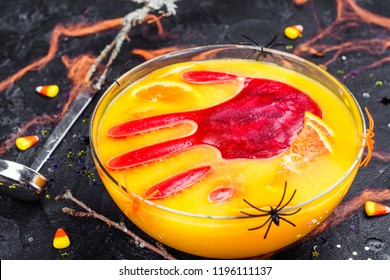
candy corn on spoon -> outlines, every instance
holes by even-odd
[[[29,201],[36,201],[46,192],[48,185],[48,179],[43,175],[39,173],[40,170],[78,118],[91,101],[94,95],[94,93],[84,92],[79,94],[70,106],[68,110],[51,134],[42,148],[38,153],[30,167],[24,165],[16,162],[0,159],[0,193],[4,194],[17,199]]]

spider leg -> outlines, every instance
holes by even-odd
[[[279,216],[279,219],[281,219],[293,226],[296,227],[296,225],[290,221],[284,218]]]
[[[287,182],[285,182],[284,192],[282,198],[281,202],[280,203],[280,204],[275,208],[279,211],[283,209],[285,207],[291,202],[295,195],[297,191],[296,188],[294,191],[292,195],[288,201],[281,207],[279,208],[280,205],[284,199],[285,194],[286,192],[287,186]]]
[[[272,224],[272,219],[269,224],[265,234],[263,238],[263,239],[267,239],[266,238],[269,232],[270,228]]]
[[[259,51],[257,55],[255,60],[258,61],[260,57],[263,53],[263,46],[261,46],[261,51]]]
[[[289,204],[288,203],[286,204],[281,208],[279,208],[283,201],[286,193],[287,187],[287,182],[285,182],[283,193],[282,197],[280,201],[276,207],[275,209],[278,211],[282,209],[284,209],[282,208],[286,206],[285,205]]]
[[[302,209],[300,208],[295,211],[291,213],[278,213],[278,216],[289,216],[293,215],[297,213]]]
[[[368,107],[365,107],[365,111],[367,115],[367,117],[369,121],[369,126],[368,130],[372,132],[373,132],[374,128],[374,121],[370,113],[367,108]]]
[[[270,222],[271,218],[270,216],[266,221],[267,222],[265,222],[261,225],[257,227],[247,229],[249,230],[250,230],[250,231],[259,229],[263,227],[269,222],[271,223],[272,223],[272,221]]]
[[[277,43],[276,43],[271,46],[268,47],[270,48],[274,48],[278,46],[284,46],[285,44],[281,42]]]
[[[253,45],[261,47],[260,46],[256,41],[255,41],[248,36],[244,34],[241,34],[241,36],[242,36],[246,39],[250,41]]]
[[[275,35],[271,41],[266,45],[266,48],[272,48],[275,47],[271,45],[275,42],[276,38],[277,40],[277,35]]]
[[[251,53],[246,56],[245,55],[245,59],[248,59],[249,58],[257,52],[256,50],[253,50]]]
[[[251,217],[261,217],[265,216],[270,215],[268,212],[265,214],[251,214],[244,211],[240,211],[241,213]],[[265,212],[264,210],[263,212]]]
[[[259,44],[252,39],[246,35],[245,34],[241,34],[241,36],[242,36],[249,41],[251,42],[240,42],[240,44],[245,45],[253,46],[253,45],[257,46],[261,46]],[[253,50],[250,54],[245,57],[246,59],[249,58],[257,52],[256,50]]]
[[[366,157],[362,160],[359,166],[360,167],[364,166],[365,167],[367,166],[372,156],[372,150],[373,152],[375,142],[373,138],[374,138],[375,134],[373,130],[374,130],[374,121],[370,113],[367,108],[365,108],[366,114],[369,121],[369,125],[367,129],[366,128],[366,132],[363,136],[364,139],[365,137],[365,143],[363,147],[367,147],[367,153]]]
[[[242,200],[248,204],[248,205],[257,210],[261,212],[269,213],[268,212],[270,211],[266,211],[257,207],[249,202],[245,199]],[[260,214],[260,216],[265,216],[262,214]],[[252,214],[248,214],[246,215],[250,215]],[[241,211],[242,213],[244,212],[242,211]],[[267,215],[269,214],[265,214]]]
[[[253,44],[248,42],[239,42],[240,45],[251,46],[253,46]],[[244,36],[244,35],[243,34],[243,36]]]

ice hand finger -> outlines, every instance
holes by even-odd
[[[133,120],[116,125],[107,130],[106,135],[112,137],[118,138],[120,137],[124,137],[146,132],[155,130],[166,127],[173,126],[180,122],[184,120],[189,117],[187,115],[179,114],[169,114],[163,115],[150,117],[146,118]]]
[[[226,82],[230,82],[234,81],[238,79],[238,76],[232,74],[220,72],[212,71],[189,71],[184,73],[183,73],[182,77],[184,81],[191,83],[201,84],[220,83]]]
[[[210,169],[209,165],[188,170],[175,175],[151,187],[145,191],[144,196],[150,200],[154,200],[166,198],[171,196],[191,186],[207,173]]]
[[[108,161],[107,166],[112,169],[123,169],[138,166],[142,164],[153,162],[167,157],[172,155],[178,152],[193,146],[195,144],[192,138],[188,137],[181,138],[172,140],[145,147],[135,150],[116,156],[112,158]]]

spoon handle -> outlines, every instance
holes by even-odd
[[[85,91],[80,93],[71,104],[66,112],[53,131],[48,138],[44,145],[37,154],[34,160],[30,166],[30,168],[38,172],[42,167],[57,147],[67,133],[91,101],[95,93]]]

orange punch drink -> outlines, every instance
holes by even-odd
[[[129,219],[148,234],[160,242],[187,253],[212,258],[246,258],[278,250],[300,239],[320,224],[336,207],[349,189],[359,167],[365,142],[362,136],[366,129],[361,109],[349,91],[330,74],[305,60],[279,51],[239,45],[223,45],[190,49],[167,55],[147,62],[128,72],[109,88],[101,99],[95,110],[91,126],[91,138],[94,158],[100,177],[112,198]]]

